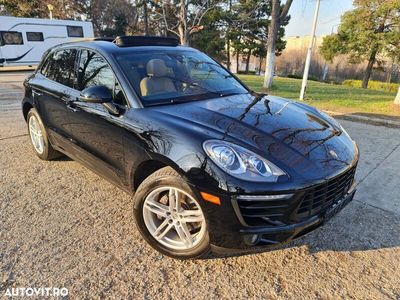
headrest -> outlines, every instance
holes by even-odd
[[[165,62],[161,59],[153,59],[149,61],[148,62],[146,68],[148,76],[153,77],[162,77],[167,75],[168,71],[167,66],[166,68]]]

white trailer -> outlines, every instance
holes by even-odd
[[[92,22],[32,18],[23,18],[4,16],[0,16],[0,67],[17,66],[34,66],[39,63],[45,51],[51,47],[62,43],[81,38],[94,38]]]

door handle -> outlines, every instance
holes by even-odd
[[[35,90],[32,90],[32,93],[33,97],[39,97],[43,95],[44,94]]]
[[[66,105],[67,109],[68,109],[73,112],[76,112],[80,110],[74,105],[72,101],[66,104],[68,105]]]

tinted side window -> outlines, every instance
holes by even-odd
[[[103,85],[113,91],[115,84],[115,78],[113,72],[103,57],[94,52],[93,52],[84,49],[81,53],[80,62],[78,72],[78,84],[77,89],[81,91],[82,90],[88,87],[99,85]]]
[[[48,78],[66,86],[73,87],[74,69],[74,65],[77,51],[74,49],[65,49],[63,50],[59,50],[50,55],[43,66],[42,73],[44,75]]]
[[[80,26],[67,26],[67,33],[68,37],[84,37],[83,30],[84,29]]]
[[[51,64],[52,58],[52,54],[48,54],[50,55],[45,55],[47,56],[43,58],[45,59],[41,67],[40,71],[41,75],[42,73],[45,77],[47,73],[47,70],[50,64]]]
[[[27,40],[28,41],[44,41],[43,33],[41,32],[26,32]]]
[[[113,102],[122,105],[126,105],[126,101],[123,92],[119,86],[113,71],[104,58],[100,55],[94,52],[87,50],[82,50],[80,60],[78,71],[77,84],[77,89],[81,91],[86,88],[93,86],[100,85],[107,87],[112,93],[114,98]]]
[[[0,44],[3,45],[19,45],[24,44],[21,32],[9,31],[2,31],[4,32],[0,32],[1,39],[0,40]]]

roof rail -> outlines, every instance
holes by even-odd
[[[111,37],[96,37],[92,40],[97,41],[105,41],[112,42],[116,39],[115,38]]]
[[[72,42],[81,42],[98,41],[105,41],[112,42],[116,39],[112,37],[85,37],[83,38],[76,38],[71,41]]]
[[[152,36],[117,36],[113,42],[114,43],[119,47],[123,47],[146,46],[168,46],[175,47],[179,45],[179,41],[175,38],[168,37]]]

